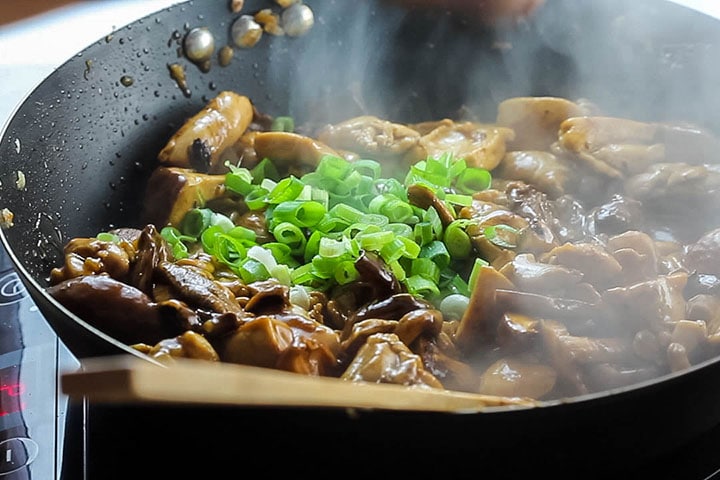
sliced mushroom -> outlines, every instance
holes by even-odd
[[[570,336],[568,330],[562,323],[551,320],[541,320],[540,327],[541,338],[543,339],[544,351],[548,357],[550,364],[558,373],[560,378],[567,383],[573,394],[579,395],[588,393],[589,391],[582,377],[582,373],[575,359],[571,348],[563,341],[565,337]]]
[[[243,309],[228,288],[200,273],[198,269],[168,262],[164,262],[158,265],[156,272],[158,276],[158,281],[163,281],[171,285],[174,291],[185,301],[190,305],[211,310],[220,313],[242,313]]]
[[[69,279],[47,288],[48,293],[66,308],[85,321],[104,333],[126,344],[144,343],[153,345],[163,339],[175,336],[182,332],[174,330],[172,325],[163,324],[157,305],[145,294],[136,288],[104,275],[90,275]]]
[[[235,144],[253,120],[253,107],[251,101],[246,97],[230,91],[222,91],[201,110],[189,119],[170,139],[157,156],[162,165],[186,168],[191,168],[205,173],[220,162],[222,153]]]
[[[153,273],[155,269],[160,263],[165,262],[172,258],[172,254],[166,242],[152,223],[146,226],[141,232],[137,241],[137,254],[131,270],[129,283],[149,295],[152,291],[153,285]]]
[[[514,290],[514,284],[494,268],[487,266],[483,266],[479,270],[475,284],[472,291],[468,307],[461,320],[455,335],[455,339],[459,348],[467,352],[471,352],[492,341],[502,312],[498,311],[496,300],[496,289],[507,289]]]

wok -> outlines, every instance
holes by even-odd
[[[712,67],[720,46],[720,24],[712,18],[665,1],[645,0],[550,0],[531,20],[512,25],[483,26],[445,13],[409,11],[381,1],[306,0],[315,13],[315,25],[307,35],[296,38],[267,36],[252,49],[237,50],[229,65],[221,66],[215,56],[207,72],[181,56],[182,38],[191,27],[206,26],[214,34],[218,48],[230,43],[230,27],[234,18],[226,2],[197,0],[181,3],[134,22],[95,42],[54,71],[25,99],[7,125],[0,144],[0,206],[14,212],[14,226],[2,230],[1,239],[33,299],[61,339],[78,358],[137,353],[77,318],[45,293],[49,271],[61,262],[63,244],[72,237],[91,235],[113,227],[138,225],[145,182],[156,163],[156,156],[171,134],[220,90],[235,90],[253,99],[260,111],[294,117],[296,122],[337,121],[365,111],[398,121],[417,121],[453,115],[464,106],[485,113],[492,122],[498,102],[511,96],[548,95],[590,99],[610,114],[648,120],[689,120],[715,131],[720,127],[720,73]],[[198,434],[217,435],[230,423],[252,431],[258,443],[272,442],[289,429],[303,431],[303,441],[293,441],[293,455],[316,456],[320,445],[337,465],[352,465],[352,471],[374,471],[372,457],[382,455],[401,465],[400,472],[476,473],[525,470],[549,473],[576,472],[579,477],[623,465],[641,465],[687,442],[720,423],[720,360],[714,359],[683,372],[627,388],[560,401],[527,410],[452,414],[288,408],[195,410]],[[165,420],[169,446],[175,410],[160,408],[153,414],[158,422]],[[181,88],[168,71],[174,62],[185,66],[187,89]],[[248,0],[244,11],[268,7],[271,2]],[[120,407],[132,418],[137,407]],[[18,188],[18,171],[24,175],[24,188]]]

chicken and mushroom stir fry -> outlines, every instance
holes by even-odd
[[[500,103],[494,124],[448,118],[406,125],[367,115],[310,131],[295,127],[292,117],[273,117],[258,111],[249,97],[223,91],[183,125],[159,153],[159,164],[150,177],[139,228],[121,228],[68,242],[63,265],[52,270],[49,291],[64,306],[111,336],[168,365],[177,357],[260,366],[311,375],[540,399],[559,399],[631,384],[687,368],[720,353],[720,218],[715,207],[720,196],[720,168],[716,162],[718,139],[693,125],[644,122],[607,116],[587,102],[548,97],[513,97]]]

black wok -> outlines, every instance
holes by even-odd
[[[229,66],[221,66],[215,56],[209,71],[203,71],[180,55],[181,40],[190,27],[206,26],[214,33],[218,48],[230,43],[229,30],[234,17],[226,2],[196,0],[175,6],[137,21],[92,44],[52,73],[21,105],[6,128],[0,144],[0,206],[14,212],[14,226],[2,230],[2,240],[34,300],[64,343],[80,358],[135,352],[75,317],[45,293],[49,271],[61,262],[63,244],[72,237],[91,235],[117,226],[138,226],[145,181],[156,164],[156,154],[182,122],[221,90],[235,90],[251,98],[262,112],[294,116],[297,122],[336,121],[364,111],[403,122],[452,116],[464,106],[485,113],[492,122],[498,101],[518,95],[549,95],[590,99],[611,114],[649,120],[689,120],[718,132],[720,125],[720,72],[711,67],[720,50],[720,22],[666,1],[550,0],[529,22],[490,28],[444,14],[407,11],[380,1],[307,0],[317,16],[314,28],[303,38],[265,36],[253,49],[237,50]],[[383,456],[402,473],[429,472],[478,475],[492,471],[567,472],[577,468],[577,479],[624,464],[639,465],[684,443],[720,423],[720,360],[711,360],[684,372],[629,388],[548,404],[537,409],[466,414],[446,414],[286,409],[241,409],[196,411],[197,435],[216,435],[236,422],[260,444],[274,442],[289,430],[304,432],[287,447],[294,458],[316,456],[318,465],[344,465],[344,472],[376,471],[378,457]],[[168,65],[175,63],[185,66],[188,87],[185,92],[170,75]],[[167,420],[167,445],[172,445],[172,416],[181,413],[161,408],[154,418]],[[270,1],[246,1],[246,12],[270,6]],[[24,173],[25,188],[17,188],[18,172]]]

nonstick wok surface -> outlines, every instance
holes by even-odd
[[[274,115],[292,115],[297,123],[341,120],[364,110],[397,121],[417,121],[454,115],[463,106],[486,114],[491,122],[498,102],[514,95],[548,95],[590,99],[611,114],[649,120],[688,120],[719,131],[720,75],[712,65],[720,47],[720,23],[696,12],[662,1],[549,0],[531,21],[489,29],[450,15],[407,11],[379,1],[306,0],[317,16],[311,33],[299,38],[265,36],[255,48],[236,51],[229,66],[221,66],[215,57],[208,72],[203,71],[181,55],[182,38],[191,27],[206,26],[215,34],[217,49],[230,43],[230,26],[234,17],[226,2],[196,0],[182,3],[137,21],[97,41],[62,65],[28,96],[7,126],[0,144],[0,207],[14,212],[14,226],[2,230],[2,239],[32,296],[62,340],[79,358],[133,351],[90,327],[51,299],[44,291],[50,269],[61,263],[63,244],[75,236],[88,236],[113,227],[138,226],[145,181],[156,164],[156,155],[173,132],[220,90],[234,90],[251,98],[259,110]],[[343,427],[365,439],[389,428],[405,428],[411,434],[448,439],[462,431],[482,431],[485,441],[453,446],[483,461],[524,446],[527,457],[570,465],[584,458],[644,459],[668,450],[720,423],[720,363],[712,360],[685,372],[634,387],[521,411],[450,415],[371,412],[294,412],[316,420],[326,434]],[[176,63],[185,66],[188,89],[185,93],[170,75],[168,65]],[[270,1],[246,1],[245,12],[270,7]],[[276,424],[269,415],[253,412],[270,426]],[[18,171],[25,177],[24,189],[17,186]],[[526,445],[553,445],[528,449]]]

